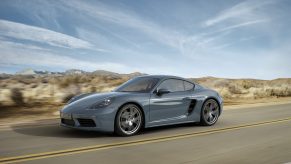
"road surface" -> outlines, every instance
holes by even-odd
[[[0,163],[13,163],[17,162],[22,163],[59,163],[82,164],[89,163],[114,164],[118,163],[135,164],[146,163],[153,164],[157,163],[164,164],[213,163],[286,163],[291,162],[291,103],[285,104],[254,107],[248,107],[225,110],[216,125],[209,127],[205,127],[194,124],[184,124],[180,125],[146,129],[139,135],[131,137],[119,137],[109,134],[79,131],[63,128],[58,126],[57,120],[53,120],[46,124],[34,124],[23,126],[13,126],[9,128],[0,129]]]

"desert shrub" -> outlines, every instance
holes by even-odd
[[[96,88],[95,92],[102,92],[104,88],[104,86],[96,86],[95,90]]]
[[[91,81],[91,77],[86,75],[80,75],[79,81],[77,82],[82,83],[87,83]]]
[[[291,96],[291,88],[285,87],[287,88],[277,88],[267,89],[266,91],[269,96],[284,97]]]
[[[276,96],[274,89],[273,88],[271,89],[267,89],[266,91],[266,95],[271,96]]]
[[[47,79],[41,79],[41,82],[44,83],[48,83],[50,81]]]
[[[1,88],[5,88],[9,85],[6,83],[2,83],[0,84]]]
[[[254,93],[254,97],[256,98],[271,97],[284,97],[291,96],[291,91],[287,88],[270,88],[266,89],[257,89]]]
[[[228,88],[229,92],[233,94],[242,94],[242,92],[240,88],[234,85],[230,85]]]
[[[24,100],[22,92],[17,88],[13,88],[12,90],[11,88],[11,98],[15,104],[15,105],[19,105],[19,106],[24,104]]]
[[[17,75],[12,78],[12,80],[13,80],[17,83],[21,83],[27,85],[31,83],[34,83],[36,80],[34,76],[26,75]]]
[[[79,76],[75,75],[69,75],[58,79],[59,81],[58,80],[58,84],[61,88],[65,88],[72,84],[76,84],[79,83]]]
[[[96,92],[97,90],[96,86],[91,86],[90,88],[90,92]]]
[[[65,95],[62,100],[63,103],[65,103],[69,101],[69,100],[75,96],[75,94],[70,93],[66,95]]]
[[[252,91],[250,91],[254,93],[253,94],[254,98],[257,98],[270,97],[270,95],[269,91],[266,91],[269,89],[265,90],[261,88],[260,89],[258,88],[252,88]]]
[[[32,88],[36,88],[38,85],[34,83],[29,86]]]
[[[122,84],[123,83],[129,79],[125,79],[119,78],[121,79],[117,79],[113,81],[112,81],[111,85],[114,86],[118,86]]]
[[[214,87],[217,88],[229,87],[230,85],[231,84],[227,81],[223,81],[225,80],[221,81],[218,81],[214,83]]]
[[[108,82],[106,76],[102,75],[98,77],[100,82],[107,83]]]
[[[243,80],[241,84],[241,86],[245,89],[251,89],[249,88],[256,86],[253,84],[255,83],[250,81],[244,80]]]
[[[291,96],[291,88],[287,87],[286,92],[286,96]]]
[[[220,88],[215,90],[225,99],[230,99],[231,98],[231,94],[227,88]]]

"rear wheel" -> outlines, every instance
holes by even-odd
[[[201,124],[206,126],[210,126],[216,123],[218,119],[219,115],[219,106],[217,102],[213,99],[209,99],[205,101],[202,107],[201,113],[201,117],[200,122]]]
[[[143,116],[140,108],[137,106],[133,104],[128,104],[126,105],[125,105],[118,111],[115,122],[115,133],[116,133],[121,136],[129,136],[134,135],[137,133],[138,133],[142,126],[143,122]]]

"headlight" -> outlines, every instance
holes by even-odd
[[[94,104],[90,107],[90,109],[94,109],[103,108],[110,105],[112,102],[112,98],[107,98],[103,99],[100,103],[100,101]]]

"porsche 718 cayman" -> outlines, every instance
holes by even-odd
[[[209,126],[216,123],[223,109],[223,101],[220,95],[215,91],[204,87],[200,85],[179,77],[160,75],[149,75],[134,78],[126,82],[113,91],[106,93],[97,93],[83,94],[72,98],[60,112],[61,120],[61,125],[67,127],[84,130],[91,130],[109,132],[114,132],[122,136],[129,136],[138,133],[141,128],[183,123],[192,122],[199,122],[203,125]]]

